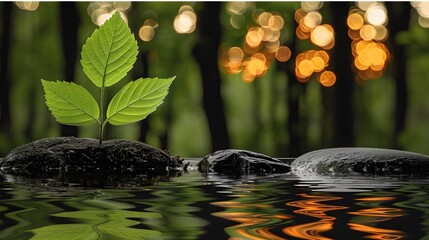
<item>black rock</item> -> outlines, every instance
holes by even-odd
[[[291,165],[292,172],[298,175],[302,176],[321,175],[325,176],[334,175],[376,175],[387,176],[406,175],[412,177],[429,176],[429,156],[411,152],[387,149],[369,148],[333,148],[319,150],[307,153],[294,160]]]
[[[259,153],[243,150],[228,149],[226,150],[220,150],[206,156],[197,165],[200,172],[215,172],[219,174],[234,175],[259,174],[285,173],[290,171],[290,166],[277,159]]]
[[[171,170],[181,167],[181,162],[175,158],[171,158],[168,154],[158,149],[143,143],[137,141],[123,140],[112,140],[104,141],[100,147],[98,140],[86,138],[64,137],[57,137],[38,140],[22,146],[18,147],[12,151],[0,161],[0,165],[1,173],[14,175],[47,178],[54,176],[59,176],[63,178],[92,179],[99,177],[103,179],[119,176],[126,176],[130,177],[151,174],[165,175]]]

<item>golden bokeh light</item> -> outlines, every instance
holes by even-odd
[[[317,51],[314,55],[314,57],[318,57],[322,58],[325,63],[325,66],[326,68],[329,62],[329,56],[327,52],[325,51]]]
[[[314,68],[312,61],[308,59],[305,59],[299,63],[297,69],[298,67],[298,71],[302,74],[301,75],[305,77],[309,77],[313,74]]]
[[[334,85],[336,81],[336,75],[331,71],[323,71],[318,78],[319,82],[324,86],[326,87],[330,87]]]
[[[273,31],[280,31],[284,26],[284,21],[282,17],[278,15],[274,15],[270,17],[268,24],[269,24],[269,28]]]
[[[319,12],[315,11],[310,11],[304,18],[303,23],[307,28],[312,29],[320,25],[322,21],[322,16]]]
[[[276,53],[278,50],[280,46],[280,41],[276,40],[278,41],[269,42],[265,42],[264,45],[265,49],[263,50],[267,53]]]
[[[323,2],[315,1],[305,1],[301,2],[301,8],[307,12],[313,11],[317,11],[318,10],[323,6]]]
[[[244,2],[229,2],[226,7],[228,13],[232,15],[242,15],[246,10],[249,7],[250,3]]]
[[[376,32],[374,39],[374,40],[382,42],[383,41],[387,40],[387,39],[389,35],[389,33],[386,27],[384,26],[376,26],[374,27]]]
[[[375,79],[380,78],[390,58],[389,52],[387,48],[384,44],[379,42],[369,41],[359,40],[361,41],[353,41],[352,45],[353,53],[355,57],[354,61],[354,65],[358,71],[359,77],[364,80]]]
[[[419,16],[418,22],[421,27],[425,28],[429,28],[429,18],[424,18],[426,17]]]
[[[429,2],[427,1],[421,1],[416,3],[416,7],[415,7],[419,14],[421,16],[425,18],[429,18]]]
[[[300,22],[307,14],[307,13],[304,9],[300,8],[299,9],[295,11],[294,16],[296,22],[299,23],[300,23]]]
[[[241,63],[244,57],[244,53],[242,49],[238,47],[232,47],[227,51],[228,61],[232,63]]]
[[[375,1],[357,1],[356,4],[360,9],[365,11],[369,9],[369,7],[375,4],[377,4],[377,2]]]
[[[246,35],[246,36],[245,40],[248,45],[252,47],[258,47],[261,43],[264,36],[264,32],[262,28],[258,27],[252,27],[248,32]]]
[[[106,21],[114,15],[114,11],[109,12],[98,15],[98,17],[96,19],[96,25],[100,26]]]
[[[367,22],[375,26],[383,25],[387,23],[387,11],[384,5],[379,3],[375,4],[373,4],[369,6],[365,13],[365,18]]]
[[[142,25],[149,26],[154,29],[158,27],[159,24],[158,23],[156,20],[150,18],[150,19],[145,20],[144,24]]]
[[[359,30],[364,24],[364,20],[363,16],[358,13],[353,13],[349,15],[347,19],[347,24],[350,29],[355,30]]]
[[[285,24],[284,19],[278,13],[272,12],[267,12],[262,9],[255,9],[252,13],[252,18],[256,24],[249,26],[245,36],[242,48],[238,47],[232,47],[224,50],[219,56],[219,64],[225,73],[232,74],[241,73],[243,82],[252,82],[259,78],[263,77],[269,68],[273,61],[287,62],[291,56],[291,50],[286,46],[281,46],[281,38],[282,30]],[[233,16],[241,16],[244,20],[242,26],[246,25],[244,16],[238,15],[238,4],[236,10],[234,10],[233,5],[228,5],[231,9],[227,11]],[[239,25],[235,26],[231,19],[231,26],[239,29]]]
[[[121,10],[119,11],[124,11],[124,12],[129,10],[131,7],[132,3],[129,1],[121,1],[117,2],[113,2],[113,5],[114,9]]]
[[[285,46],[280,46],[282,47],[279,47],[276,53],[276,59],[281,62],[285,62],[289,60],[291,56],[291,51],[289,47]]]
[[[147,42],[151,41],[154,37],[155,36],[155,32],[153,28],[150,26],[145,25],[141,27],[139,31],[139,35],[140,39]]]
[[[254,81],[256,77],[255,75],[251,73],[249,69],[248,70],[247,68],[242,71],[242,80],[245,82],[249,83]]]
[[[274,16],[270,13],[268,12],[264,12],[258,16],[257,20],[259,25],[263,28],[269,28],[270,26],[269,21],[271,17],[272,17]]]
[[[356,4],[361,9],[354,9],[349,12],[349,16],[347,22],[348,28],[348,34],[352,42],[352,53],[354,57],[353,64],[354,71],[357,73],[357,81],[364,80],[377,79],[381,77],[383,72],[386,68],[387,64],[390,60],[390,54],[385,44],[381,43],[387,40],[389,36],[389,32],[385,25],[386,25],[388,20],[387,11],[384,5],[380,3],[370,2],[357,2]],[[365,17],[362,19],[358,19],[363,16]]]
[[[232,15],[230,18],[230,23],[232,27],[236,29],[240,29],[244,27],[245,27],[246,21],[245,17],[242,15]]]
[[[376,35],[376,31],[374,27],[374,26],[367,24],[361,27],[359,34],[360,33],[361,38],[366,41],[369,41],[374,39]]]
[[[325,67],[325,63],[323,59],[320,57],[313,57],[311,60],[311,61],[313,65],[313,70],[314,72],[318,72],[322,71]]]
[[[183,5],[179,8],[178,13],[178,14],[182,14],[186,12],[194,12],[194,8],[193,10],[192,6],[188,5]]]
[[[128,25],[128,19],[125,13],[127,11],[131,8],[131,2],[93,2],[88,5],[87,10],[89,16],[90,16],[93,23],[99,26],[101,25],[108,19],[118,10],[121,16]]]
[[[36,11],[39,6],[39,1],[22,1],[18,2],[14,2],[16,6],[22,10],[31,11]]]
[[[177,16],[175,17],[173,25],[176,32],[180,34],[188,34],[192,33],[195,29],[196,27],[197,17],[195,12],[191,6],[187,5],[184,5],[180,7],[180,8]]]
[[[332,86],[335,82],[336,78],[334,73],[326,70],[329,64],[329,57],[328,52],[324,51],[309,50],[302,53],[297,56],[295,62],[296,62],[295,73],[299,82],[304,83],[310,79],[313,74],[317,74],[317,79],[322,85],[327,87]]]
[[[325,49],[330,49],[333,47],[334,39],[334,34],[333,29],[330,25],[326,24],[318,26],[311,31],[311,42],[316,45]]]
[[[411,4],[417,11],[419,15],[418,22],[421,27],[425,28],[429,28],[429,2],[425,1],[412,1]]]

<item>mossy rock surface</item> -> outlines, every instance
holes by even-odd
[[[100,147],[98,140],[87,138],[63,137],[57,137],[38,140],[16,148],[3,158],[0,162],[1,173],[6,174],[32,176],[46,176],[50,174],[89,174],[93,172],[100,173],[118,173],[125,172],[144,173],[149,172],[164,173],[181,166],[180,162],[166,153],[158,149],[146,144],[137,141],[123,140],[118,140],[120,139],[104,141]]]
[[[411,152],[387,149],[371,148],[334,148],[330,149],[325,149],[314,151],[304,154],[296,159],[291,164],[292,172],[298,175],[303,176],[320,175],[324,176],[337,175],[369,175],[390,176],[405,175],[413,177],[429,176],[429,156],[422,154]]]
[[[197,164],[200,172],[214,172],[219,174],[232,175],[262,174],[283,173],[290,172],[290,166],[277,159],[268,156],[263,154],[245,150],[229,149],[224,150],[220,150],[206,156]]]

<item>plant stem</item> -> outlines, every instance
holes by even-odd
[[[100,99],[100,121],[99,138],[99,145],[101,146],[103,139],[105,123],[104,122],[104,94],[105,88],[104,83],[101,88]]]

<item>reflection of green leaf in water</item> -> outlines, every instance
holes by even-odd
[[[53,214],[51,216],[78,219],[88,224],[60,224],[43,227],[31,230],[36,235],[31,239],[42,239],[47,240],[56,239],[80,239],[84,240],[101,239],[101,235],[109,235],[115,239],[139,239],[159,236],[162,234],[158,231],[143,229],[131,228],[129,227],[141,223],[138,221],[128,219],[131,218],[137,218],[141,219],[154,218],[158,218],[161,216],[156,213],[141,212],[122,210],[88,210],[86,211],[72,211]]]
[[[129,228],[125,228],[121,226],[115,226],[112,224],[102,224],[104,225],[100,225],[98,229],[102,232],[113,236],[118,237],[121,239],[131,239],[129,240],[144,239],[150,237],[154,237],[159,236],[162,234],[160,232],[152,230],[137,229]]]
[[[122,210],[88,210],[86,211],[75,211],[63,212],[55,214],[52,214],[52,216],[61,217],[72,218],[92,220],[107,220],[111,221],[112,220],[116,221],[121,220],[126,220],[126,218],[157,218],[161,216],[156,213],[145,212],[141,212]]]
[[[32,230],[36,235],[31,240],[59,240],[57,239],[66,240],[86,240],[99,239],[98,233],[94,231],[91,225],[87,224],[56,224],[58,225],[53,225],[39,228]]]

